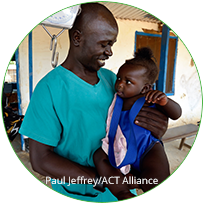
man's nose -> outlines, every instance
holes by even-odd
[[[105,50],[105,54],[109,56],[112,56],[113,54],[111,47],[110,46]]]

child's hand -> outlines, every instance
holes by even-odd
[[[155,103],[161,106],[165,106],[167,104],[168,100],[167,96],[162,92],[157,90],[153,90],[149,91],[146,95],[145,100],[149,103]]]

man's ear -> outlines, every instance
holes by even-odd
[[[150,84],[145,84],[140,93],[143,94],[145,94],[146,93],[152,89],[152,85]]]
[[[72,37],[73,41],[72,39],[74,45],[77,46],[79,46],[81,39],[82,36],[80,35],[82,34],[81,31],[77,30],[76,29],[73,33],[73,39]]]

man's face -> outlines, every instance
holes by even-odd
[[[82,40],[80,45],[81,47],[79,60],[82,65],[87,69],[91,71],[97,71],[102,67],[105,65],[105,60],[107,60],[113,54],[111,49],[116,40],[118,32],[117,26],[112,26],[105,21],[103,20],[94,20],[93,23],[89,24],[82,32]]]

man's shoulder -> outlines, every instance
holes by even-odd
[[[57,77],[60,73],[61,71],[61,67],[59,66],[49,71],[42,79],[45,80],[52,80],[52,79]]]
[[[48,90],[52,90],[50,89],[54,90],[57,89],[60,84],[61,84],[62,80],[60,74],[61,76],[60,72],[60,68],[59,70],[60,67],[55,67],[57,68],[53,69],[40,79],[37,83],[34,91],[36,91],[36,89],[40,89],[45,91]]]
[[[62,73],[60,66],[59,66],[55,68],[50,71],[44,76],[40,79],[38,83],[42,84],[44,83],[49,83],[47,84],[52,83],[54,83],[52,82],[60,79],[61,71]]]

